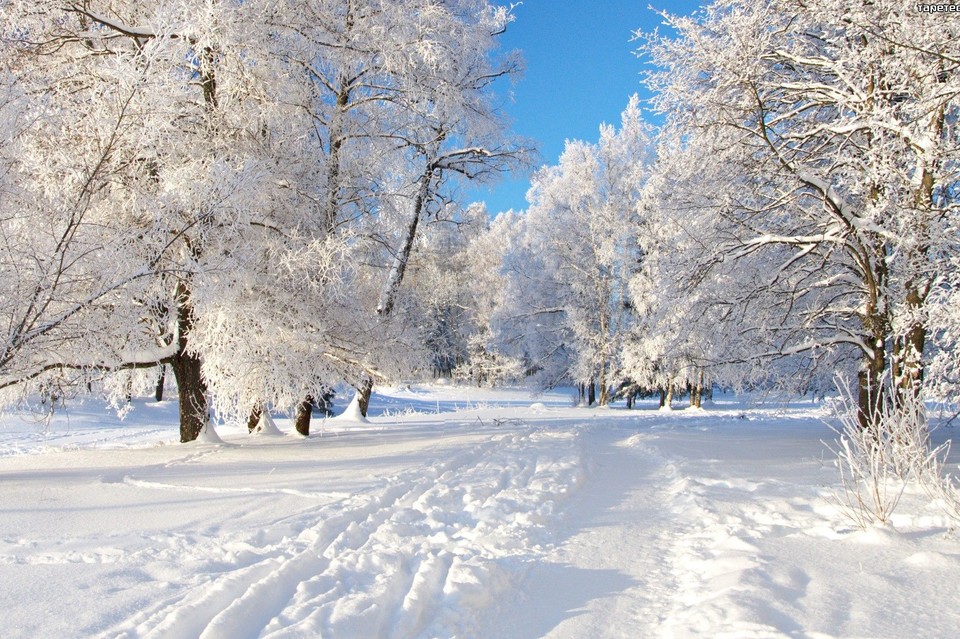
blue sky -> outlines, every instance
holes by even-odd
[[[638,45],[630,40],[635,30],[651,31],[663,22],[648,6],[684,15],[695,11],[701,3],[694,0],[525,0],[515,10],[516,19],[501,38],[504,50],[521,49],[526,63],[526,72],[513,86],[500,86],[500,92],[509,91],[512,95],[503,100],[515,133],[534,140],[540,149],[540,164],[556,164],[566,139],[596,140],[601,122],[617,123],[630,95],[635,92],[649,98],[641,84],[642,62],[633,53]],[[529,176],[512,179],[507,178],[491,187],[482,187],[467,194],[470,200],[484,200],[491,215],[511,208],[526,209],[525,194],[529,186]]]

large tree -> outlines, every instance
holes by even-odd
[[[51,373],[69,370],[107,371],[170,362],[178,382],[182,441],[194,440],[209,420],[208,391],[212,385],[225,401],[232,399],[230,377],[205,364],[227,340],[222,337],[230,325],[221,318],[245,315],[250,309],[237,287],[279,287],[304,273],[263,265],[285,261],[294,249],[302,261],[313,258],[296,239],[297,218],[305,209],[295,169],[312,150],[301,143],[306,125],[280,98],[287,93],[284,58],[272,49],[276,41],[262,26],[261,3],[188,3],[171,1],[146,5],[131,2],[11,3],[3,31],[9,47],[9,80],[32,100],[33,118],[22,128],[18,186],[58,196],[41,214],[61,239],[60,276],[42,281],[32,290],[60,301],[66,291],[77,309],[64,322],[56,304],[46,304],[39,319],[48,340],[81,321],[62,347],[18,362]],[[76,287],[81,272],[111,276],[78,301],[67,287]],[[22,314],[38,307],[29,297],[16,299]],[[115,227],[127,233],[122,246],[106,234]],[[314,256],[327,254],[325,247],[308,244]],[[45,250],[39,242],[27,242],[33,252]],[[117,285],[136,277],[137,287]],[[26,371],[11,381],[22,381],[34,373]],[[243,367],[249,360],[235,359],[234,366]],[[92,242],[80,232],[88,230],[95,238]]]
[[[379,326],[390,326],[404,279],[422,225],[438,216],[448,202],[456,199],[460,181],[489,181],[523,163],[530,152],[524,143],[505,135],[506,128],[493,89],[494,83],[518,73],[519,67],[515,55],[497,56],[498,39],[512,19],[511,11],[482,0],[462,0],[440,3],[423,0],[416,6],[414,23],[404,23],[399,31],[407,38],[406,46],[416,53],[414,62],[406,75],[398,78],[400,93],[392,103],[399,111],[400,123],[392,135],[404,157],[388,197],[381,200],[382,207],[393,212],[398,223],[393,234],[380,237],[389,254],[387,271],[374,308]],[[358,401],[365,416],[374,379],[366,374],[358,386]],[[368,353],[372,361],[387,352],[381,347]]]
[[[778,0],[765,3],[719,0],[695,18],[668,18],[678,37],[649,36],[643,50],[662,70],[651,75],[650,85],[658,91],[658,107],[668,116],[669,146],[682,159],[665,165],[684,189],[662,194],[663,211],[685,217],[686,226],[702,227],[700,258],[690,268],[691,281],[711,282],[735,272],[730,262],[753,262],[729,298],[712,302],[738,321],[742,359],[803,355],[812,363],[837,361],[847,353],[859,353],[860,418],[865,426],[878,418],[887,375],[905,392],[921,383],[930,340],[926,302],[945,264],[943,257],[957,252],[956,238],[958,139],[955,126],[960,84],[957,44],[960,26],[955,20],[932,22],[912,5],[886,0],[859,2]]]

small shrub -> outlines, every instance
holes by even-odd
[[[859,422],[857,404],[848,386],[842,394],[837,411],[840,427],[834,429],[838,436],[837,443],[827,446],[836,454],[842,492],[838,496],[838,502],[851,520],[863,530],[872,524],[888,524],[908,484],[913,483],[942,504],[950,518],[960,523],[960,498],[951,478],[943,473],[944,461],[949,450],[949,441],[932,449],[926,410],[921,394],[907,393],[895,402],[885,402],[875,425],[864,429]],[[890,398],[894,391],[888,387]]]

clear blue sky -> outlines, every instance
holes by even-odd
[[[524,0],[515,10],[516,19],[501,38],[504,50],[520,49],[523,53],[527,70],[512,87],[501,85],[499,91],[513,93],[503,99],[514,132],[535,141],[540,149],[540,164],[556,164],[566,139],[596,140],[601,122],[617,123],[630,95],[636,92],[643,98],[648,97],[641,84],[642,61],[633,54],[638,44],[630,41],[635,30],[651,31],[663,21],[648,5],[680,15],[692,14],[702,3],[696,0]],[[481,187],[466,193],[468,200],[485,200],[491,216],[511,208],[518,210],[526,208],[525,194],[529,186],[529,176],[516,179],[506,178],[492,187]]]

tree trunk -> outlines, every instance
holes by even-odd
[[[405,273],[414,244],[419,223],[430,193],[430,188],[434,175],[433,164],[429,164],[420,180],[418,191],[414,201],[413,213],[406,229],[400,251],[396,255],[385,285],[378,302],[377,309],[378,316],[386,317],[391,313]]]
[[[181,441],[183,443],[196,440],[200,433],[206,425],[209,419],[208,405],[206,396],[207,390],[202,373],[202,362],[199,356],[187,350],[188,337],[194,323],[194,319],[189,290],[186,284],[182,282],[177,285],[176,301],[178,350],[171,359],[171,364],[175,377],[178,391]]]
[[[861,428],[877,430],[887,397],[884,387],[884,376],[887,366],[887,361],[885,345],[888,332],[887,328],[888,324],[880,314],[875,312],[876,306],[868,305],[864,326],[868,329],[867,343],[874,349],[864,354],[858,377],[858,416]]]
[[[248,432],[252,433],[256,428],[262,416],[263,410],[262,404],[257,402],[252,409],[247,422],[248,428]]]
[[[313,397],[309,394],[298,404],[295,409],[294,423],[296,431],[303,436],[309,436],[310,432],[310,427],[312,415]]]
[[[587,386],[587,392],[588,406],[593,406],[596,401],[596,386],[595,382],[591,380]]]
[[[696,408],[701,408],[702,403],[703,383],[704,374],[702,370],[699,369],[696,382],[692,385],[690,393],[690,406]]]
[[[434,177],[435,168],[432,161],[428,163],[420,178],[418,190],[414,200],[413,213],[406,229],[401,247],[396,255],[386,282],[379,299],[376,310],[379,317],[384,318],[390,315],[395,304],[397,295],[400,289],[414,244],[419,223],[430,194],[430,186]],[[357,390],[360,410],[363,417],[367,416],[373,385],[373,378],[368,376],[362,381],[361,386]]]
[[[164,390],[166,375],[166,365],[161,363],[160,367],[159,377],[155,389],[155,400],[160,403],[163,399]]]
[[[200,433],[206,425],[209,417],[206,393],[207,389],[202,376],[202,364],[200,358],[191,353],[179,352],[172,358],[171,365],[175,376],[178,390],[181,443],[185,443],[196,440]]]
[[[599,387],[598,406],[607,406],[609,402],[609,389],[607,383],[606,368],[605,366],[601,368],[600,375]]]
[[[872,254],[864,270],[864,281],[868,295],[862,319],[865,332],[864,341],[871,350],[863,353],[863,359],[858,376],[858,418],[862,428],[877,429],[886,397],[884,386],[884,377],[887,367],[886,347],[891,334],[885,299],[888,273],[883,241],[878,239],[871,250]]]
[[[660,387],[659,392],[659,407],[663,409],[666,405],[666,397],[667,399],[666,389]]]
[[[674,383],[670,382],[667,389],[666,396],[664,402],[664,406],[669,409],[672,409],[672,404],[674,392]]]
[[[367,417],[368,410],[373,387],[373,379],[367,376],[361,383],[360,388],[357,389],[358,399],[358,404],[360,412],[363,417]]]
[[[339,86],[336,95],[336,106],[330,126],[330,134],[329,153],[327,165],[327,200],[325,204],[324,219],[325,230],[328,236],[333,235],[336,231],[341,200],[341,154],[346,137],[344,135],[344,118],[350,102],[351,90],[350,82],[346,76],[340,78]],[[348,7],[346,30],[349,34],[353,25],[352,9]]]
[[[892,367],[899,400],[903,400],[905,394],[910,393],[915,395],[919,393],[923,382],[923,355],[927,333],[926,324],[923,318],[923,311],[931,284],[921,274],[915,274],[906,284],[905,300],[911,321],[904,334],[895,340]],[[919,188],[915,195],[915,205],[918,209],[929,213],[933,205],[934,174],[929,167],[924,167]],[[921,244],[914,249],[916,263],[925,264],[929,259],[929,245]],[[938,136],[942,134],[944,113],[941,107],[935,122],[935,130]]]
[[[881,348],[876,348],[872,357],[868,355],[865,357],[858,375],[858,416],[861,427],[865,429],[876,429],[880,421],[885,400],[884,383],[883,377],[886,365],[885,351]]]
[[[923,353],[925,346],[927,330],[922,321],[912,322],[905,335],[896,340],[893,357],[893,372],[900,394],[909,393],[918,394],[923,382]],[[915,290],[910,290],[907,295],[908,305],[915,313],[924,305],[919,292]]]
[[[898,400],[903,401],[907,393],[915,395],[920,392],[924,377],[923,366],[923,355],[927,333],[923,310],[931,287],[930,280],[920,273],[916,273],[907,281],[905,300],[911,321],[906,331],[895,343],[893,357],[893,372],[897,390]],[[934,201],[935,173],[933,167],[925,162],[920,173],[920,181],[914,196],[914,207],[923,214],[918,219],[928,220],[935,205]],[[933,115],[931,127],[934,138],[942,138],[946,121],[946,108],[942,104]],[[914,262],[918,264],[927,264],[930,258],[930,246],[925,242],[921,242],[912,249]],[[916,232],[922,237],[928,236],[929,230],[925,221]]]

